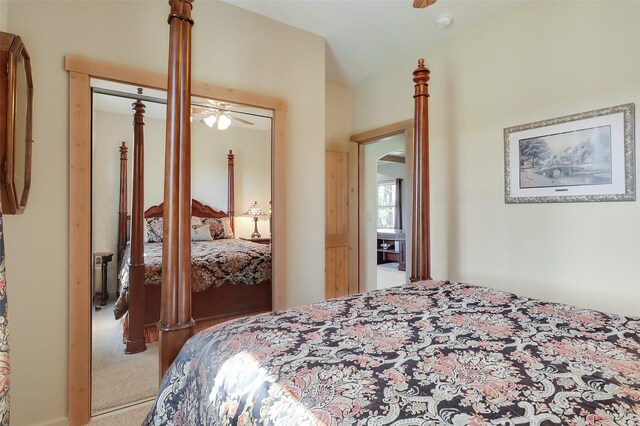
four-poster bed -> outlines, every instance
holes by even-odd
[[[272,269],[271,246],[258,244],[234,238],[235,156],[230,149],[227,158],[227,212],[217,210],[192,198],[190,208],[190,225],[194,226],[190,254],[191,263],[192,315],[195,322],[195,331],[200,330],[218,322],[250,314],[270,311],[272,307],[272,288],[271,283]],[[134,144],[133,185],[130,244],[127,244],[127,149],[124,141],[120,147],[120,187],[118,235],[119,295],[114,307],[115,319],[123,318],[125,353],[136,353],[146,349],[146,344],[158,340],[158,324],[161,308],[161,285],[163,266],[163,227],[164,203],[149,208],[142,213],[142,205],[144,197],[144,104],[139,100],[134,103]]]
[[[146,420],[146,425],[173,424],[327,424],[636,424],[640,422],[640,319],[538,301],[483,287],[430,279],[429,244],[427,89],[428,71],[421,60],[414,74],[416,114],[415,119],[414,202],[412,284],[227,322],[198,333],[182,349],[164,378],[156,400]]]

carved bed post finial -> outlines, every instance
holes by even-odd
[[[125,141],[122,141],[120,148],[119,146],[120,158],[120,190],[119,197],[118,220],[118,245],[117,270],[120,271],[120,267],[122,260],[123,251],[128,240],[127,231],[127,218],[128,214],[127,205],[127,159],[128,149]]]
[[[415,86],[414,101],[415,105],[414,128],[414,155],[413,176],[414,180],[413,203],[413,218],[412,231],[413,245],[411,274],[410,278],[412,282],[431,278],[430,249],[430,221],[429,190],[429,139],[428,116],[428,84],[430,71],[424,66],[424,59],[419,59],[418,67],[413,73],[413,79]]]
[[[127,159],[128,147],[127,149],[126,142],[124,141],[122,141],[119,150],[121,155],[120,159],[126,161]]]
[[[193,22],[191,15],[193,0],[169,0],[171,10],[168,19],[170,28],[169,41],[165,169],[163,228],[163,252],[160,319],[158,323],[160,354],[159,370],[161,379],[188,338],[193,335],[194,323],[191,312],[191,135],[190,111],[191,97],[191,33]]]
[[[145,293],[144,284],[145,276],[144,253],[144,209],[143,205],[144,191],[144,120],[145,106],[139,98],[132,105],[134,113],[134,150],[133,155],[134,167],[132,191],[131,236],[131,251],[129,269],[129,283],[128,296],[130,308],[128,314],[128,331],[125,352],[130,354],[146,350],[144,331],[144,309],[136,309],[132,307],[143,307],[145,303]],[[142,95],[142,89],[138,87],[138,94]]]
[[[235,234],[234,217],[234,203],[235,205],[234,196],[234,159],[235,157],[231,149],[227,155],[228,161],[228,199],[227,212],[229,216],[231,227]]]

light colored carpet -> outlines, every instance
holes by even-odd
[[[113,301],[99,311],[94,310],[93,320],[92,359],[92,414],[94,415],[138,401],[147,400],[155,396],[158,388],[159,379],[158,364],[158,343],[148,344],[145,352],[129,355],[124,354],[124,346],[121,335],[122,331],[121,323],[113,318]]]
[[[88,425],[91,426],[124,426],[141,425],[146,416],[151,408],[152,402],[148,402],[111,413],[92,418]]]
[[[377,265],[377,289],[382,289],[402,285],[407,283],[406,272],[398,270],[398,262],[391,262]]]

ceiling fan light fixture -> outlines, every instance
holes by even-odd
[[[231,120],[227,115],[223,114],[222,113],[218,119],[218,123],[217,127],[219,130],[223,130],[227,129],[230,125],[231,124]]]
[[[216,122],[217,120],[217,119],[216,115],[212,114],[204,118],[203,121],[208,127],[212,128]],[[220,127],[220,123],[218,123],[218,128]]]

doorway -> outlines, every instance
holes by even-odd
[[[387,149],[393,149],[377,159],[376,166],[376,207],[375,211],[376,233],[376,288],[380,289],[406,284],[406,229],[410,229],[405,217],[409,203],[404,188],[406,180],[406,155],[403,138],[397,136],[368,145],[372,147]],[[365,182],[365,191],[369,191],[369,182]]]
[[[394,278],[390,280],[382,277],[381,287],[400,284],[409,282],[409,277],[411,254],[411,225],[412,221],[411,200],[413,185],[410,172],[412,167],[405,166],[413,164],[413,120],[407,120],[351,136],[351,141],[359,143],[358,156],[359,170],[358,187],[359,281],[360,291],[369,291],[378,289],[378,259],[390,264],[397,260],[396,269],[390,268]],[[405,165],[404,176],[400,185],[399,194],[404,206],[400,215],[395,217],[402,225],[393,224],[394,229],[382,229],[378,234],[378,160],[393,152],[393,158],[387,157],[386,161],[403,161]],[[397,267],[404,267],[405,271],[399,271]],[[389,179],[395,183],[397,178]],[[404,260],[404,266],[399,264]]]

